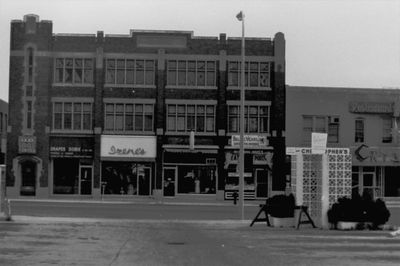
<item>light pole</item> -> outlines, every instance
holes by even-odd
[[[242,22],[242,28],[241,51],[241,73],[240,106],[240,139],[239,164],[239,205],[241,209],[241,219],[244,220],[244,160],[244,125],[245,127],[244,118],[244,112],[245,90],[245,41],[244,14],[241,10],[240,13],[236,16],[238,20]]]

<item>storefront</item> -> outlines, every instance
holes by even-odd
[[[163,196],[172,197],[178,194],[216,194],[217,188],[217,155],[218,147],[213,145],[203,146],[197,146],[192,150],[181,145],[168,145],[166,143],[163,147]]]
[[[89,137],[76,138],[72,137],[52,137],[50,140],[50,166],[52,169],[52,181],[50,182],[52,186],[52,192],[54,195],[61,194],[86,195],[92,195],[93,185],[93,167],[94,145],[93,138]]]
[[[101,174],[102,194],[107,195],[131,195],[146,196],[151,195],[154,188],[155,180],[156,137],[152,136],[129,136],[107,135],[101,135]]]
[[[353,193],[368,193],[373,196],[378,197],[400,197],[400,148],[392,147],[373,147],[364,144],[352,148],[353,160],[352,177],[353,175]]]
[[[266,136],[252,135],[245,135],[244,142],[245,147],[244,176],[244,195],[245,199],[266,198],[271,194],[272,188],[272,164],[273,148],[268,146],[268,141]],[[239,144],[239,138],[235,134],[230,141],[230,145],[226,147],[224,168],[228,171],[225,180],[225,199],[232,199],[233,192],[239,192],[239,175],[238,164],[239,152],[238,148]]]

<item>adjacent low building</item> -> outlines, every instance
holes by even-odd
[[[400,140],[399,136],[400,112],[400,89],[339,88],[287,86],[286,111],[287,116],[286,123],[286,143],[288,147],[311,147],[311,132],[318,132],[328,133],[327,146],[333,148],[350,148],[352,159],[352,192],[361,194],[366,192],[377,197],[400,197]]]
[[[9,97],[10,111],[7,158],[7,192],[9,197],[28,196],[43,197],[70,196],[140,196],[177,197],[181,195],[208,195],[217,199],[228,199],[238,187],[237,167],[240,103],[241,38],[227,38],[226,33],[216,37],[198,37],[187,31],[154,31],[132,30],[127,35],[105,35],[101,30],[95,34],[54,34],[52,28],[52,22],[41,20],[35,15],[26,15],[23,20],[11,21],[10,80]],[[261,38],[246,38],[245,91],[246,143],[245,166],[245,190],[247,199],[264,198],[275,192],[285,190],[285,41],[283,33],[277,33],[273,39]]]

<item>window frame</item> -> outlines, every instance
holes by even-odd
[[[264,104],[258,103],[246,103],[245,106],[244,116],[245,120],[245,128],[244,133],[249,134],[266,134],[270,135],[271,111],[271,107],[270,103]],[[236,134],[240,133],[240,104],[236,103],[228,103],[227,110],[227,134]],[[255,119],[257,120],[256,124],[257,128],[256,130],[250,130],[251,125],[256,125],[249,122]],[[257,112],[252,114],[251,110],[255,110],[256,107]],[[262,108],[266,108],[266,113],[262,112]],[[238,130],[232,130],[233,125]],[[263,122],[265,118],[267,123]],[[265,130],[265,126],[267,127]]]
[[[53,84],[60,85],[71,85],[90,86],[94,85],[94,70],[95,58],[89,57],[76,57],[71,56],[67,57],[54,57],[54,65],[53,69],[54,71],[53,80]],[[76,79],[77,70],[81,71],[81,75],[79,83]],[[67,74],[70,69],[71,71],[71,81],[67,81]],[[67,66],[67,60],[72,60],[71,66]],[[81,61],[81,66],[77,66],[77,62]],[[61,66],[57,63],[62,61]],[[61,80],[59,79],[61,75]],[[89,73],[89,75],[86,74]]]
[[[166,64],[167,68],[166,72],[167,74],[167,82],[166,86],[176,88],[199,88],[206,89],[210,88],[213,89],[217,88],[217,72],[219,63],[218,60],[211,60],[207,59],[203,60],[197,59],[168,59]],[[188,76],[193,76],[194,80],[193,80]]]
[[[70,132],[89,133],[93,133],[93,109],[94,105],[92,100],[85,99],[75,100],[52,99],[52,126],[51,128],[53,133],[66,133]],[[66,115],[70,115],[70,121],[71,127],[69,128],[66,127],[66,123],[69,124],[66,120]],[[78,124],[75,120],[79,113],[79,128],[74,128]],[[66,105],[71,105],[71,109],[70,112],[66,113]],[[85,106],[87,106],[90,105],[90,112],[85,110]],[[77,106],[80,105],[80,109],[79,112],[75,110],[75,106]],[[61,109],[59,112],[55,105],[61,105]],[[88,126],[84,126],[86,121],[90,121]],[[89,119],[87,118],[89,115]]]
[[[252,89],[267,89],[271,90],[271,74],[272,62],[264,60],[262,61],[248,60],[250,61],[245,61],[245,88]],[[233,60],[228,60],[227,63],[228,85],[228,89],[237,89],[241,87],[241,61]],[[254,84],[253,77],[257,77],[256,85]],[[262,69],[264,64],[267,69],[266,70]],[[266,84],[263,84],[263,80],[265,80]],[[257,64],[256,68],[253,67]]]
[[[155,87],[156,83],[157,60],[153,59],[135,58],[116,58],[104,58],[105,72],[105,86],[130,86],[151,87]],[[118,70],[123,74],[123,82],[118,82]],[[118,66],[118,62],[124,62],[123,66]],[[142,82],[139,82],[139,77]]]

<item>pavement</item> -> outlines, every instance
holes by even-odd
[[[249,227],[250,220],[206,220],[202,221],[182,220],[130,220],[17,216],[10,222],[0,222],[0,265],[154,265],[227,265],[231,266],[242,265],[305,265],[309,266],[320,265],[375,265],[397,265],[400,260],[400,237],[391,237],[388,231],[344,231],[315,229],[305,226],[297,230],[293,228],[271,228],[262,223]]]

